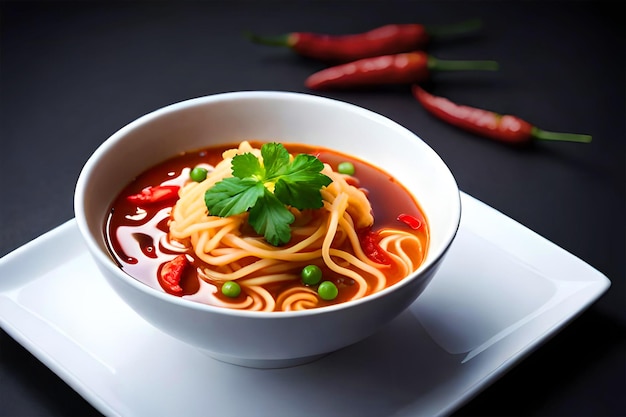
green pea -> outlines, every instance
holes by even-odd
[[[208,170],[204,168],[200,167],[194,167],[190,172],[190,177],[193,181],[197,182],[201,182],[205,180],[207,176]]]
[[[224,295],[231,298],[235,298],[239,296],[241,292],[241,288],[239,284],[237,282],[233,281],[227,281],[222,285],[222,289],[221,290],[223,295]]]
[[[323,299],[328,301],[332,300],[336,298],[338,294],[338,289],[334,283],[330,281],[324,281],[319,285],[318,290],[318,295]]]
[[[350,175],[354,175],[355,171],[355,169],[354,165],[350,162],[340,162],[338,166],[338,172],[342,174]]]
[[[311,285],[315,285],[321,281],[322,275],[322,271],[318,266],[314,265],[307,265],[302,269],[301,273],[301,277],[304,284]]]

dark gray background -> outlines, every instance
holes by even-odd
[[[406,86],[351,92],[322,93],[386,115],[419,135],[442,156],[454,173],[461,189],[518,221],[592,265],[610,278],[613,286],[595,305],[488,389],[457,411],[457,415],[625,415],[626,370],[625,257],[625,172],[626,109],[624,3],[589,1],[389,1],[75,2],[2,2],[0,9],[0,257],[73,217],[72,191],[82,165],[99,144],[119,128],[145,113],[181,100],[219,92],[262,89],[307,92],[302,81],[325,64],[297,57],[287,50],[251,45],[241,35],[243,29],[272,34],[293,31],[340,33],[360,32],[387,23],[448,23],[480,17],[485,26],[478,36],[430,45],[430,54],[443,59],[495,59],[502,65],[498,73],[436,74],[428,85],[430,90],[464,104],[519,115],[543,129],[593,134],[592,144],[539,143],[528,149],[516,149],[462,132],[429,116],[412,97]],[[25,416],[87,415],[98,413],[6,333],[0,331],[0,415]]]

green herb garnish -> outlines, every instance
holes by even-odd
[[[321,208],[323,204],[320,190],[331,183],[332,179],[321,173],[324,164],[312,154],[298,154],[290,162],[290,155],[283,145],[278,143],[266,143],[261,148],[262,161],[250,153],[235,156],[232,160],[232,177],[226,178],[218,182],[205,193],[205,203],[211,215],[225,217],[249,212],[248,223],[272,245],[277,246],[285,244],[290,240],[291,234],[290,226],[296,218],[287,207],[293,207],[300,210]]]

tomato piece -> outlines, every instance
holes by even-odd
[[[183,289],[180,285],[185,269],[189,263],[189,262],[185,254],[180,254],[173,259],[163,264],[160,273],[160,280],[161,285],[165,291],[171,294],[179,296],[183,296]]]
[[[150,186],[143,189],[140,193],[128,196],[127,200],[132,203],[140,205],[143,204],[150,204],[178,199],[179,186],[169,185],[161,185],[159,186]]]
[[[380,264],[386,265],[390,265],[391,261],[389,256],[386,251],[381,248],[379,244],[379,237],[378,233],[374,232],[370,229],[364,229],[358,233],[361,246],[367,257],[373,261]]]
[[[397,220],[398,220],[404,223],[414,230],[417,230],[422,226],[423,222],[423,218],[419,218],[415,216],[403,213],[403,214],[398,215]]]

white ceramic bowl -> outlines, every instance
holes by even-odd
[[[198,98],[171,105],[148,114],[124,127],[105,141],[87,161],[78,179],[75,194],[75,217],[88,248],[102,274],[123,300],[147,321],[167,334],[193,345],[222,361],[251,367],[284,367],[304,363],[366,338],[405,310],[420,294],[436,272],[454,238],[459,225],[461,212],[459,190],[451,172],[437,154],[416,135],[385,117],[353,105],[312,95],[283,92],[233,92]],[[240,311],[206,305],[166,294],[137,281],[122,271],[109,255],[103,233],[103,226],[109,205],[124,185],[142,171],[182,151],[197,149],[219,143],[234,143],[246,139],[291,142],[320,145],[353,155],[385,170],[401,182],[420,202],[430,226],[431,240],[427,257],[419,270],[395,285],[368,297],[338,305],[299,312],[264,312]]]

